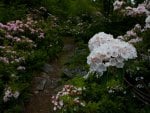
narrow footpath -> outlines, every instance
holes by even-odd
[[[74,54],[75,46],[74,39],[70,37],[66,37],[63,39],[64,45],[64,46],[63,50],[58,58],[51,62],[44,65],[42,69],[44,71],[40,73],[39,73],[33,78],[32,85],[32,90],[31,88],[32,95],[30,101],[26,106],[25,109],[25,113],[54,113],[53,108],[51,103],[51,99],[52,95],[55,95],[62,87],[61,82],[61,78],[62,70],[64,66],[64,64],[69,58],[71,56]]]

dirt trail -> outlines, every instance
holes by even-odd
[[[60,55],[58,59],[56,59],[53,61],[47,64],[45,68],[47,68],[47,73],[43,72],[39,73],[36,77],[33,78],[32,85],[32,96],[29,103],[27,104],[25,109],[25,113],[54,113],[53,110],[51,102],[51,99],[52,95],[56,94],[58,90],[62,87],[60,83],[62,70],[65,62],[66,61],[68,60],[69,56],[73,55],[75,48],[75,44],[73,38],[67,37],[66,36],[63,40],[64,42],[64,46],[63,50]]]

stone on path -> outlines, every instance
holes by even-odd
[[[37,77],[33,78],[35,79],[35,89],[40,91],[44,90],[45,85],[47,81],[47,79],[45,78]]]
[[[48,79],[45,85],[45,89],[49,89],[57,87],[61,84],[59,84],[60,79],[56,78],[52,78]]]
[[[63,74],[68,77],[71,78],[76,77],[74,76],[79,75],[83,76],[87,74],[86,70],[83,68],[79,67],[79,68],[70,69],[68,68],[64,68],[63,70]]]
[[[47,73],[53,72],[54,71],[54,67],[52,65],[48,64],[44,64],[44,66],[42,68],[43,71]]]

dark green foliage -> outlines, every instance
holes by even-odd
[[[39,50],[31,52],[31,55],[30,53],[31,56],[28,56],[27,61],[27,67],[32,70],[32,69],[36,69],[42,66],[43,64],[44,66],[44,62],[48,60],[47,53],[43,52],[43,50]]]
[[[22,106],[16,105],[6,111],[3,112],[6,113],[15,113],[13,112],[18,113],[22,113],[23,112],[22,109],[24,108],[20,107]]]
[[[80,77],[73,77],[75,78],[68,80],[70,81],[65,82],[68,84],[71,84],[78,87],[84,87],[85,85],[85,79]]]
[[[40,5],[41,1],[42,0],[2,0],[3,3],[7,6],[15,5],[16,6],[22,4],[24,4],[29,7],[34,7]]]
[[[69,59],[67,64],[70,64],[70,67],[74,67],[86,65],[86,58],[88,54],[89,50],[87,49],[87,45],[82,42],[80,42],[79,41],[78,46],[75,50],[74,54],[71,58],[70,61]]]
[[[25,14],[27,10],[25,6],[26,5],[21,5],[13,6],[15,5],[6,6],[1,3],[0,4],[0,22],[7,22],[13,20],[20,19],[26,16],[25,15]]]
[[[149,54],[148,50],[150,46],[149,35],[150,37],[150,30],[148,30],[144,32],[141,34],[141,37],[143,37],[143,41],[137,45],[138,50],[137,48],[137,50],[141,53],[145,54]],[[146,50],[147,50],[147,51],[146,52]]]
[[[47,43],[48,41],[49,45],[47,49],[47,53],[50,59],[52,59],[56,57],[57,58],[63,47],[63,43],[61,38],[63,37],[58,37],[57,35],[51,36],[51,33],[48,33],[47,36],[47,40],[44,42]]]
[[[145,1],[143,0],[134,0],[135,5],[137,6],[139,4],[143,3]]]
[[[98,102],[88,102],[85,108],[83,108],[83,111],[86,113],[98,113],[99,109],[100,111],[99,107],[100,103]]]
[[[96,11],[95,7],[93,7],[90,0],[76,0],[74,1],[72,0],[70,4],[69,13],[69,14],[74,16],[75,15],[87,14],[91,14],[95,11]]]
[[[93,13],[95,11],[95,7],[92,6],[94,5],[92,5],[90,0],[42,0],[42,2],[41,2],[43,6],[45,6],[50,12],[59,16],[63,15],[65,16],[72,15],[70,16],[75,16],[87,13]]]
[[[60,5],[59,0],[42,0],[41,2],[42,6],[46,7],[49,11],[49,12],[53,14],[58,14],[56,15],[61,14],[61,15],[65,14],[65,11],[62,10],[60,6],[59,8]],[[61,5],[64,7],[66,6],[63,6],[64,4]],[[65,2],[67,0],[63,1]]]

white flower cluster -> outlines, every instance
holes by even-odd
[[[15,91],[11,91],[13,90],[9,87],[5,89],[5,94],[3,98],[3,101],[5,102],[9,101],[13,96],[16,100],[19,96],[21,94],[17,91],[13,92]]]
[[[58,92],[56,96],[52,96],[52,102],[54,105],[53,111],[54,109],[54,111],[58,109],[62,109],[64,107],[64,103],[62,99],[61,98],[61,97],[66,96],[70,96],[71,97],[72,96],[77,98],[74,98],[73,102],[75,103],[73,104],[82,105],[80,106],[85,106],[83,102],[79,100],[79,99],[78,95],[79,97],[82,93],[83,88],[82,90],[82,88],[78,88],[72,85],[64,85],[63,89],[62,90]]]
[[[140,89],[145,87],[144,86],[143,84],[142,84],[137,84],[136,87]]]
[[[134,17],[138,15],[150,15],[149,7],[150,5],[150,1],[146,1],[141,4],[139,4],[137,8],[133,8],[129,6],[125,7],[122,6],[126,3],[124,1],[120,0],[116,0],[113,5],[114,7],[114,11],[119,10],[121,11],[119,12],[121,12],[126,16],[130,16]]]
[[[18,68],[16,69],[21,71],[27,69],[23,66],[19,66],[20,67],[16,67]]]
[[[91,52],[89,56],[87,58],[87,62],[90,66],[90,72],[100,72],[98,73],[103,74],[103,72],[107,70],[107,67],[112,66],[114,66],[118,68],[123,68],[124,64],[124,61],[129,59],[133,59],[137,57],[137,53],[135,48],[130,44],[126,42],[122,41],[118,39],[114,39],[112,35],[108,34],[103,33],[105,32],[100,32],[92,37],[89,42],[89,48]]]
[[[113,36],[109,34],[105,34],[104,32],[99,32],[101,33],[96,34],[90,39],[88,43],[88,48],[89,46],[90,51],[92,51],[96,48],[102,45],[103,44],[111,42],[113,40]]]
[[[142,75],[141,77],[137,77],[136,76],[135,81],[139,81],[144,80],[144,77]]]

